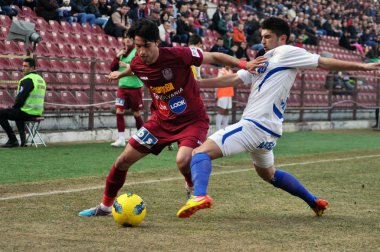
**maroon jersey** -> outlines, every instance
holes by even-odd
[[[141,79],[145,86],[149,89],[152,99],[151,110],[152,114],[152,118],[157,118],[164,128],[170,129],[181,126],[177,124],[186,124],[192,121],[206,121],[208,124],[208,116],[206,112],[205,107],[201,98],[199,88],[195,80],[190,65],[200,66],[203,59],[203,55],[201,51],[194,48],[179,47],[177,48],[159,48],[159,56],[155,63],[150,65],[145,65],[137,55],[131,62],[130,66],[133,73]]]

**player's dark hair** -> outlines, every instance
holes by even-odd
[[[28,63],[30,67],[33,67],[33,69],[36,65],[36,63],[34,59],[32,58],[26,58],[22,61]]]
[[[202,40],[200,36],[196,34],[192,35],[189,39],[189,45],[196,45],[203,42],[202,41]]]
[[[151,21],[147,19],[142,19],[133,23],[131,27],[128,31],[127,36],[131,38],[135,38],[135,36],[138,36],[142,38],[146,41],[153,42],[155,42],[159,40],[159,31],[157,25]]]
[[[285,35],[287,36],[286,40],[288,40],[290,35],[290,28],[288,23],[284,20],[280,18],[275,17],[271,17],[266,19],[265,19],[262,24],[262,29],[265,29],[270,30],[274,33],[279,37],[283,35]]]

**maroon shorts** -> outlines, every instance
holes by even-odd
[[[133,111],[140,111],[143,106],[142,91],[142,87],[140,88],[123,88],[119,87],[117,91],[116,96],[115,107],[123,109],[123,108],[127,109],[131,109]]]
[[[144,124],[142,128],[131,137],[128,143],[137,150],[142,153],[151,153],[157,155],[168,145],[173,142],[178,142],[179,147],[184,146],[192,148],[195,148],[201,145],[206,139],[209,126],[209,121],[205,120],[191,121],[177,125],[174,123],[173,125],[160,123],[153,115],[152,118]]]

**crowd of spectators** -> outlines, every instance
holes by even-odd
[[[36,14],[47,20],[87,23],[103,27],[106,33],[112,36],[121,37],[134,21],[144,18],[149,19],[156,23],[159,28],[161,41],[164,46],[181,45],[187,45],[191,35],[196,34],[203,38],[209,29],[217,31],[219,36],[211,51],[223,52],[243,58],[249,59],[247,49],[258,50],[262,49],[260,33],[260,23],[266,16],[276,16],[286,19],[291,24],[292,32],[289,42],[297,46],[310,45],[317,45],[320,36],[325,35],[339,38],[339,45],[349,50],[357,50],[370,61],[378,60],[379,56],[380,30],[380,5],[378,1],[349,0],[311,0],[307,1],[275,0],[253,0],[239,1],[243,5],[238,5],[233,1],[220,1],[214,12],[210,16],[209,4],[202,0],[96,0],[2,0],[0,6],[2,15],[17,16],[19,10],[13,6],[27,6],[35,10]]]

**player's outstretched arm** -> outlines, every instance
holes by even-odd
[[[110,73],[110,74],[106,76],[109,80],[116,80],[121,78],[124,77],[133,75],[133,74],[129,65],[127,65],[126,69],[123,71],[122,72],[118,71],[114,71]]]
[[[214,52],[204,52],[203,55],[203,63],[206,64],[217,64],[225,66],[227,65],[233,67],[238,67],[241,69],[245,69],[250,71],[251,72],[261,64],[267,61],[266,57],[261,56],[249,62],[244,61],[231,56],[226,54]]]
[[[325,69],[329,70],[342,71],[365,71],[380,70],[380,63],[365,63],[351,62],[330,58],[320,57],[318,64],[319,67]]]
[[[208,88],[227,87],[234,86],[236,85],[243,84],[243,82],[238,76],[238,74],[233,74],[231,75],[227,75],[215,78],[205,79],[197,80],[199,87],[204,88]]]

